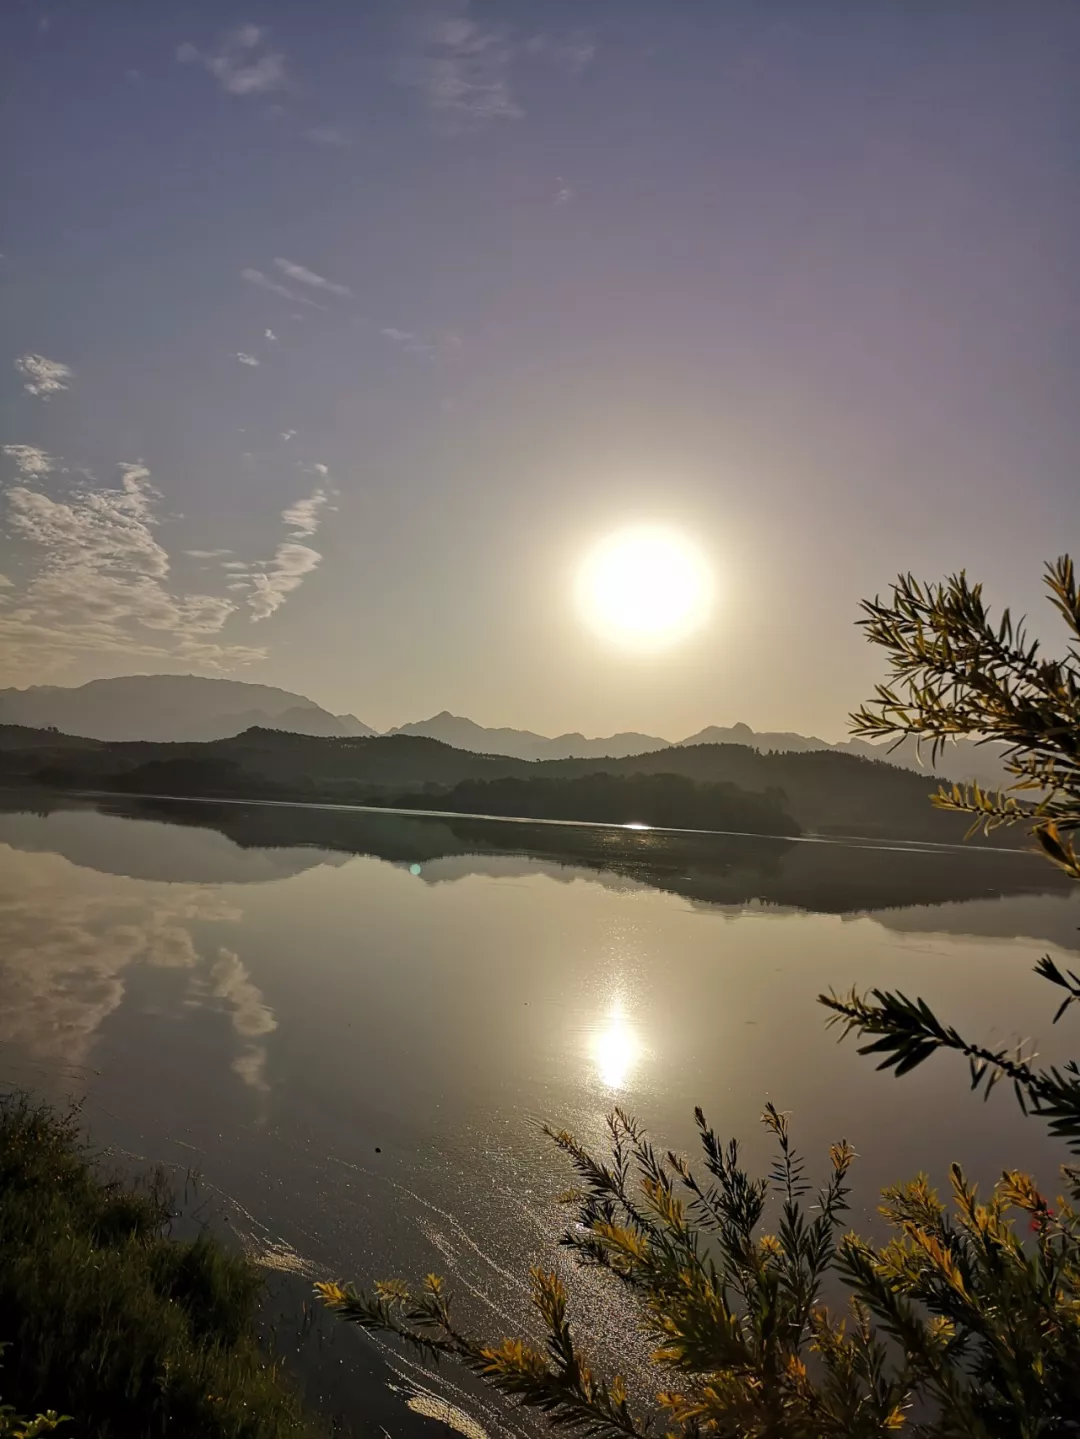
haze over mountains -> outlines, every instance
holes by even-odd
[[[205,741],[230,737],[255,726],[317,736],[371,736],[375,731],[352,715],[335,716],[304,696],[268,686],[234,680],[178,675],[134,675],[93,681],[77,687],[42,686],[0,690],[0,723],[43,728],[54,727],[66,733],[101,740]]]
[[[335,715],[305,696],[269,686],[234,680],[178,675],[137,675],[92,681],[79,687],[45,686],[0,690],[0,723],[57,729],[65,733],[103,740],[206,741],[230,737],[255,727],[323,737],[368,737],[378,732],[352,714]],[[747,725],[710,726],[679,741],[632,731],[593,739],[573,731],[553,738],[507,727],[489,728],[444,711],[428,719],[396,727],[387,733],[430,738],[463,750],[526,760],[581,758],[622,758],[681,746],[737,743],[761,751],[797,752],[827,750],[880,759],[911,769],[929,767],[927,756],[921,766],[915,743],[909,740],[893,750],[856,739],[832,744],[816,737],[786,732],[756,732]],[[1008,781],[994,751],[963,740],[949,748],[936,767],[942,776],[996,786]]]

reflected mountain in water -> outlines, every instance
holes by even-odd
[[[697,903],[724,906],[758,905],[847,914],[1023,896],[1069,895],[1070,882],[1037,855],[998,850],[780,839],[749,836],[494,820],[314,806],[102,797],[95,801],[32,801],[11,792],[0,800],[0,840],[25,848],[48,847],[79,864],[136,877],[226,883],[283,878],[320,864],[341,864],[351,855],[366,855],[413,869],[427,882],[449,882],[470,874],[507,875],[507,861],[515,857],[558,878],[578,878],[582,870],[676,894]],[[143,822],[119,827],[128,842],[104,855],[91,836],[95,812]],[[30,806],[51,816],[47,829],[24,822]]]
[[[249,883],[288,878],[321,864],[344,864],[349,854],[331,851],[320,852],[293,842],[261,848],[242,845],[215,826],[200,824],[196,833],[186,823],[161,823],[174,817],[149,813],[145,806],[128,806],[123,813],[132,823],[116,827],[108,846],[102,847],[98,814],[110,812],[109,807],[36,795],[32,797],[0,794],[0,841],[23,851],[57,853],[76,865],[104,873],[144,880],[192,884]]]

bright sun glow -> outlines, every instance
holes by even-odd
[[[607,1088],[616,1090],[624,1087],[642,1052],[642,1045],[634,1029],[625,1015],[621,1001],[615,999],[601,1025],[590,1037],[589,1049],[600,1082]]]
[[[577,599],[583,617],[600,635],[632,648],[657,649],[668,647],[701,626],[708,617],[713,595],[712,575],[701,553],[678,534],[661,528],[643,527],[618,532],[600,543],[587,557],[578,575]]]

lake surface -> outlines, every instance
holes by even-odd
[[[801,842],[438,818],[336,809],[195,802],[77,802],[9,794],[0,801],[0,1079],[57,1100],[79,1099],[95,1142],[120,1156],[199,1171],[204,1200],[277,1275],[281,1343],[295,1347],[296,1310],[312,1279],[447,1274],[473,1320],[494,1336],[522,1325],[528,1264],[555,1260],[566,1174],[536,1125],[545,1119],[600,1144],[604,1117],[616,1102],[637,1115],[661,1144],[693,1152],[695,1103],[721,1134],[741,1137],[749,1164],[764,1167],[771,1155],[757,1118],[766,1099],[792,1112],[796,1140],[821,1175],[828,1143],[844,1135],[859,1152],[854,1223],[873,1230],[879,1186],[926,1168],[940,1182],[954,1158],[985,1182],[1006,1164],[1032,1168],[1051,1188],[1063,1154],[1002,1090],[986,1105],[969,1097],[963,1063],[939,1056],[902,1082],[876,1071],[825,1028],[818,992],[885,985],[922,996],[978,1039],[1038,1036],[1044,1059],[1068,1058],[1078,1048],[1068,1020],[1053,1029],[1054,991],[1031,972],[1043,952],[1076,967],[1080,892],[1037,856],[973,850]],[[451,1369],[435,1375],[351,1332],[319,1324],[294,1357],[312,1391],[365,1430],[436,1432],[424,1413],[438,1413],[468,1433],[521,1434],[529,1427]],[[636,1370],[623,1313],[600,1305],[589,1280],[580,1319],[598,1351]]]

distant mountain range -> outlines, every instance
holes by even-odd
[[[324,737],[373,735],[375,731],[352,715],[335,716],[306,697],[277,688],[234,680],[178,675],[137,675],[92,681],[79,687],[42,686],[0,690],[0,723],[45,728],[53,727],[69,734],[104,740],[205,741],[226,738],[256,727]]]
[[[233,680],[177,675],[138,675],[92,681],[79,687],[45,686],[0,690],[0,724],[59,729],[64,733],[102,740],[207,741],[231,737],[253,727],[320,737],[366,737],[378,732],[351,714],[335,715],[304,696],[269,686]],[[634,731],[594,739],[575,732],[551,738],[535,732],[504,727],[488,728],[445,711],[430,718],[394,728],[387,733],[434,739],[464,751],[529,760],[624,758],[671,748],[705,744],[737,744],[760,751],[799,752],[828,750],[887,761],[908,769],[930,768],[927,755],[921,765],[915,742],[908,739],[894,749],[856,739],[831,744],[816,737],[787,732],[757,732],[741,722],[729,727],[711,726],[678,742]],[[994,787],[1009,782],[995,750],[962,740],[948,747],[932,774]]]
[[[459,749],[531,760],[574,758],[620,758],[668,747],[672,742],[662,738],[637,732],[625,732],[606,737],[589,739],[577,731],[552,738],[533,732],[504,727],[486,728],[469,719],[444,711],[429,719],[397,727],[387,732],[435,739]]]
[[[678,741],[637,732],[622,732],[609,737],[589,739],[577,732],[549,738],[531,731],[508,728],[485,728],[468,719],[444,711],[430,719],[397,727],[388,733],[426,737],[472,752],[533,760],[549,760],[571,758],[623,758],[668,749],[707,744],[741,744],[761,752],[789,752],[834,751],[887,762],[913,770],[925,770],[937,777],[976,782],[993,789],[1011,782],[995,750],[960,740],[950,745],[935,767],[930,765],[928,749],[920,756],[915,740],[905,740],[895,748],[854,739],[833,744],[816,737],[789,732],[757,732],[743,722],[729,727],[711,726]]]

